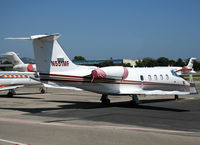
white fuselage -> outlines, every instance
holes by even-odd
[[[41,82],[34,79],[38,79],[38,75],[36,73],[32,72],[12,72],[8,71],[8,72],[3,71],[1,72],[0,73],[0,86],[5,85],[32,85],[41,84]]]
[[[117,76],[114,80],[115,76],[112,76],[112,78],[96,79],[95,78],[93,82],[90,81],[92,80],[91,73],[92,69],[88,69],[87,67],[78,67],[72,71],[64,72],[66,73],[58,72],[49,74],[40,74],[41,78],[41,80],[45,81],[49,81],[49,83],[53,83],[53,82],[60,85],[61,86],[70,86],[80,88],[85,90],[94,92],[102,94],[133,94],[137,93],[137,91],[141,89],[146,90],[156,90],[173,91],[178,90],[183,91],[184,89],[189,87],[189,83],[182,78],[178,76],[173,75],[173,74],[170,70],[158,68],[157,69],[153,68],[127,68],[128,72],[128,76],[124,79],[119,79]],[[107,67],[105,68],[110,68],[110,70],[117,70],[122,66],[114,66],[112,67]],[[114,73],[112,74],[116,74],[118,73]]]

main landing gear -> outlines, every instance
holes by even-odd
[[[110,98],[109,100],[108,95],[102,94],[101,100],[100,98],[102,104],[107,105],[111,104],[110,103]]]
[[[138,106],[139,104],[139,100],[137,95],[135,94],[133,95],[129,95],[133,98],[132,99],[129,103],[129,105],[133,106],[134,107]],[[103,93],[101,99],[100,99],[102,104],[107,105],[111,104],[110,103],[110,98],[109,100],[108,95],[104,94]]]
[[[14,97],[12,96],[16,94],[16,93],[14,89],[13,89],[9,90],[9,91],[7,95],[9,97]]]
[[[174,98],[177,102],[179,100],[179,96],[177,95],[175,95]]]
[[[43,94],[47,93],[46,92],[45,88],[41,87],[40,89],[40,93]]]
[[[139,104],[139,100],[137,95],[135,94],[129,96],[133,98],[132,99],[129,103],[130,106],[137,107]]]

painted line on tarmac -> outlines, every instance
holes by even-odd
[[[95,125],[80,125],[76,124],[60,123],[48,123],[37,121],[24,120],[16,119],[4,118],[0,118],[0,121],[8,122],[13,123],[29,124],[36,125],[44,125],[53,126],[70,127],[82,128],[97,129],[110,129],[123,130],[127,130],[144,131],[158,132],[163,133],[180,133],[184,134],[188,133],[190,134],[195,133],[197,132],[183,131],[176,130],[160,129],[153,128],[137,127],[132,127],[120,126],[116,126],[108,125],[110,126],[98,125],[99,126]]]
[[[16,145],[14,144],[19,145],[27,145],[27,144],[16,142],[8,140],[2,139],[0,139],[1,143],[2,142],[10,143]]]

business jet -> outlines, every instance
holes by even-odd
[[[2,55],[7,58],[11,61],[13,65],[13,69],[14,71],[27,72],[36,72],[36,65],[34,64],[24,64],[22,60],[19,58],[15,52],[8,52]]]
[[[191,81],[191,84],[182,78],[174,71],[170,69],[154,68],[136,68],[117,66],[113,66],[98,68],[93,68],[85,66],[75,65],[68,57],[63,50],[59,44],[57,40],[61,35],[59,34],[54,34],[50,35],[35,35],[25,38],[6,38],[13,40],[32,40],[33,42],[34,52],[37,68],[40,75],[40,80],[49,85],[54,85],[58,86],[63,87],[67,86],[97,93],[102,94],[101,101],[104,104],[108,104],[111,102],[107,95],[128,95],[132,97],[131,104],[139,104],[138,95],[174,95],[176,99],[180,95],[184,95],[193,93],[197,93],[193,83]]]
[[[6,71],[8,72],[4,71],[1,71],[0,74],[0,91],[10,90],[9,91],[7,95],[9,97],[11,97],[16,94],[15,89],[26,86],[35,85],[40,85],[41,83],[39,79],[39,77],[37,73],[29,72],[18,72]],[[43,92],[41,91],[41,93],[45,93]],[[45,91],[44,89],[43,91]]]

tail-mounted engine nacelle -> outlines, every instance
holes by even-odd
[[[98,68],[92,71],[91,75],[92,77],[92,81],[91,81],[92,83],[94,79],[108,79],[123,80],[127,78],[128,74],[128,69],[126,67],[118,66],[109,66],[111,67],[106,67]]]
[[[13,70],[23,72],[35,72],[36,70],[36,69],[35,65],[29,64],[18,64],[20,65],[15,65],[13,68]]]

